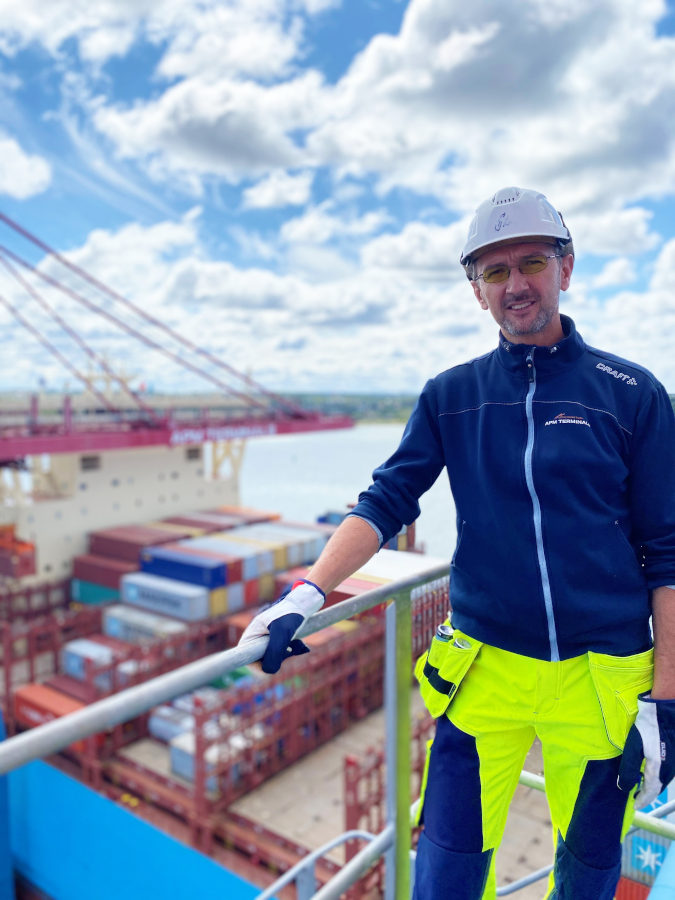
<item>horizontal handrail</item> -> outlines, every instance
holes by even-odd
[[[639,828],[675,841],[675,823],[664,822],[660,821],[660,816],[666,815],[670,810],[670,803],[667,808],[663,807],[648,813],[635,811],[633,822],[633,828]],[[545,777],[523,770],[519,779],[521,784],[545,792]]]
[[[217,677],[260,659],[267,645],[268,637],[261,637],[242,647],[236,647],[210,655],[177,669],[98,701],[84,708],[15,736],[0,744],[0,775],[29,762],[57,752],[86,737],[107,730],[181,694],[200,687]],[[298,636],[306,636],[385,602],[396,593],[414,588],[430,580],[447,575],[447,565],[436,562],[423,572],[388,583],[320,611],[307,620],[299,631]]]
[[[363,848],[328,882],[315,894],[312,900],[337,900],[368,871],[372,864],[384,854],[394,843],[394,823],[389,823],[377,837]]]
[[[361,830],[351,830],[345,832],[308,854],[304,857],[255,898],[255,900],[272,900],[277,892],[294,880],[299,873],[318,860],[327,853],[349,840],[364,840],[369,842],[375,840],[376,836],[370,832]]]

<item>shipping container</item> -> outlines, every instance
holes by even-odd
[[[229,527],[234,527],[240,522],[233,520],[230,524],[225,516],[219,517],[206,514],[192,513],[168,517],[162,521],[167,523],[186,526],[192,528],[200,528],[205,535],[212,532],[225,530]]]
[[[89,672],[96,668],[109,667],[113,662],[116,656],[111,648],[85,638],[79,638],[65,643],[61,650],[60,661],[62,673],[80,681],[85,681]],[[112,674],[109,670],[95,674],[93,681],[96,687],[105,692],[110,691],[112,687]]]
[[[77,680],[68,675],[58,674],[45,680],[44,685],[51,688],[65,695],[73,698],[83,704],[88,705],[100,698],[100,692],[91,684]]]
[[[213,509],[206,510],[207,513],[224,514],[238,518],[241,524],[254,524],[259,522],[274,521],[281,518],[280,513],[275,512],[259,510],[247,507],[224,506]]]
[[[105,604],[119,602],[120,596],[119,590],[107,587],[77,578],[73,578],[70,583],[70,597],[73,602],[92,606]]]
[[[258,578],[262,574],[274,572],[274,562],[272,554],[268,551],[263,552],[257,547],[245,543],[228,540],[228,532],[218,532],[207,537],[197,538],[190,541],[190,547],[198,551],[205,550],[230,555],[241,561],[242,571],[242,581],[248,581]]]
[[[148,731],[153,738],[167,744],[177,735],[194,730],[195,722],[194,716],[170,705],[161,705],[151,710],[148,722]]]
[[[189,512],[182,515],[169,517],[163,521],[179,524],[189,524],[195,527],[201,527],[205,532],[222,531],[242,525],[243,519],[239,516],[225,513],[203,512]]]
[[[238,528],[221,534],[232,545],[255,550],[258,555],[259,564],[258,575],[273,573],[287,568],[287,548],[280,540],[270,541],[256,539],[247,534],[249,528]],[[211,535],[208,540],[215,539],[217,535]]]
[[[144,547],[158,545],[178,540],[189,536],[188,532],[172,531],[135,525],[129,525],[92,532],[89,536],[89,554],[107,556],[124,560],[134,563],[139,563],[140,554]]]
[[[192,525],[186,525],[168,521],[169,520],[154,520],[143,524],[143,527],[154,528],[163,531],[167,531],[177,539],[182,539],[185,537],[195,537],[202,536],[207,533],[206,529]]]
[[[243,581],[243,562],[241,558],[213,549],[195,546],[195,539],[187,539],[179,542],[163,545],[163,548],[176,550],[183,553],[190,555],[219,561],[224,564],[226,572],[227,584]]]
[[[143,571],[123,576],[122,584],[122,601],[133,606],[174,617],[183,621],[195,622],[207,619],[210,614],[210,601],[209,592],[207,588],[174,579],[148,574]]]
[[[174,619],[122,604],[117,604],[105,608],[103,612],[103,630],[105,634],[123,641],[138,643],[165,638],[170,638],[183,633],[188,629],[185,623]]]
[[[119,591],[122,575],[135,571],[138,567],[136,563],[92,554],[85,554],[73,558],[73,577],[77,579]]]
[[[280,541],[287,547],[287,558],[289,567],[302,564],[312,563],[317,560],[327,542],[327,537],[325,533],[307,526],[302,527],[280,521],[278,522],[257,524],[249,526],[246,530],[251,537],[263,540]]]
[[[229,583],[227,564],[222,560],[198,555],[194,553],[185,553],[174,544],[169,546],[149,547],[144,549],[141,554],[141,570],[149,574],[177,580],[204,587],[210,590],[222,587]]]
[[[14,692],[13,705],[15,721],[20,725],[29,728],[41,725],[84,708],[84,704],[52,688],[41,684],[32,683],[21,686]],[[69,748],[78,752],[83,752],[85,748],[85,740],[74,742]]]

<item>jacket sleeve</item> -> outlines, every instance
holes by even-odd
[[[351,513],[369,521],[381,534],[383,543],[399,532],[403,524],[410,524],[418,517],[420,510],[418,498],[433,485],[444,465],[444,459],[438,425],[437,403],[435,394],[434,381],[430,380],[425,386],[408,421],[398,448],[393,455],[373,472],[373,482],[370,487],[359,495],[359,502]]]
[[[654,381],[651,396],[645,397],[638,413],[635,433],[632,440],[632,454],[629,481],[630,498],[634,538],[642,547],[647,584],[650,589],[661,586],[675,584],[675,415],[668,394],[660,383]]]

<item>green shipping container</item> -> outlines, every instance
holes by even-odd
[[[115,602],[119,602],[120,594],[118,590],[80,579],[74,578],[71,581],[71,601],[84,604],[98,605]]]

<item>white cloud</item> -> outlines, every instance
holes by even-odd
[[[591,253],[603,255],[628,254],[636,254],[650,250],[659,244],[660,240],[659,236],[648,229],[652,214],[647,209],[636,207],[626,209],[614,208],[567,216],[566,218],[578,254]]]
[[[459,264],[459,259],[469,223],[463,220],[448,226],[429,225],[419,222],[411,222],[398,234],[384,235],[377,237],[364,246],[362,250],[362,260],[364,265],[388,269],[407,270],[419,277],[436,277],[444,280],[451,279],[464,278],[464,273]]]
[[[321,80],[317,73],[309,72],[289,82],[268,88],[249,82],[242,83],[223,80],[210,85],[191,78],[168,89],[157,101],[140,102],[128,109],[98,104],[93,114],[96,126],[114,142],[121,156],[142,159],[154,159],[154,176],[165,178],[175,171],[199,174],[216,174],[232,181],[302,164],[303,156],[289,133],[306,126],[320,113]]]
[[[373,211],[360,215],[338,215],[331,212],[333,205],[331,200],[317,206],[309,208],[303,215],[286,221],[280,231],[281,240],[286,243],[322,244],[332,239],[363,237],[380,229],[389,222],[389,215],[382,211]]]
[[[292,175],[282,171],[276,171],[243,192],[243,207],[248,208],[267,208],[304,205],[309,199],[314,174],[308,172]]]
[[[23,199],[44,192],[50,184],[52,175],[49,163],[41,156],[26,153],[14,139],[0,134],[0,193],[19,199]]]
[[[602,288],[618,286],[624,286],[633,282],[637,279],[637,273],[633,262],[625,257],[619,257],[609,261],[593,280],[593,286],[596,288]]]

